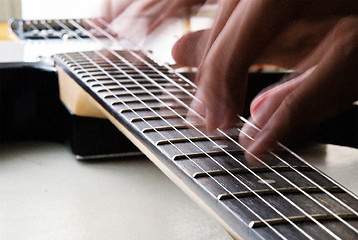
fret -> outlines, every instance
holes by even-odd
[[[115,73],[119,73],[120,72],[116,69],[91,69],[87,70],[88,69],[84,70],[77,70],[73,69],[75,70],[77,74],[84,74],[91,73],[89,74],[96,73],[103,73],[102,70],[104,70],[106,73],[111,74]]]
[[[170,131],[174,130],[174,131],[182,129],[188,129],[193,128],[187,124],[182,124],[180,125],[166,126],[162,126],[151,128],[146,128],[142,130],[142,133],[161,132],[159,131]],[[203,128],[206,126],[204,125],[194,125],[195,127],[199,128]]]
[[[74,63],[70,65],[71,69],[79,68],[80,69],[93,68],[97,68],[96,66],[89,62],[85,62],[81,64],[80,63],[74,64]],[[81,67],[78,67],[79,64]]]
[[[226,156],[229,154],[234,155],[238,154],[242,154],[244,153],[243,150],[227,150],[226,152],[222,151],[218,151],[202,152],[197,153],[179,154],[172,157],[172,160],[176,161],[180,160],[198,158],[203,158],[208,156],[212,157],[221,156]]]
[[[118,90],[111,90],[103,89],[97,92],[99,93],[103,93],[107,92],[111,93],[111,94],[104,97],[106,99],[121,97],[132,96],[151,96],[152,94],[155,95],[160,96],[163,94],[167,95],[166,94],[163,90],[154,90],[149,92],[144,90],[128,92],[122,92]],[[174,95],[176,94],[181,95],[183,95],[182,91],[176,90],[169,92]]]
[[[85,70],[89,72],[97,71],[101,71],[101,69],[106,71],[112,71],[117,70],[118,72],[118,70],[111,66],[105,67],[100,67],[102,68],[100,69],[92,64],[90,64],[90,65],[78,67],[77,65],[71,69],[75,70],[73,71],[81,71]]]
[[[249,173],[249,170],[244,168],[237,168],[235,169],[229,169],[226,171],[222,170],[218,170],[202,172],[197,172],[193,174],[193,178],[201,178],[211,176],[217,176],[230,174],[228,172],[235,174]],[[272,168],[278,172],[282,172],[293,171],[290,166],[270,166],[270,168],[266,167],[250,167],[250,170],[256,173],[272,172]],[[304,171],[315,171],[311,168],[303,165],[304,166],[293,166],[291,167],[301,172]]]
[[[147,91],[141,90],[129,92],[122,90],[124,92],[120,93],[118,92],[120,91],[114,92],[115,90],[108,89],[104,89],[97,92],[99,93],[108,92],[112,94],[104,97],[107,98],[117,97],[134,96],[150,96],[151,94],[151,93],[156,95],[161,94],[163,94],[163,92],[162,90],[158,91],[156,91],[158,90],[149,92]]]
[[[93,88],[107,87],[111,87],[118,86],[118,82],[111,80],[106,80],[108,81],[104,80],[100,82],[102,83],[97,83],[97,81],[93,80],[89,80],[91,81],[86,81],[87,83],[94,82],[96,82],[90,86]]]
[[[101,77],[106,77],[108,76],[104,73],[92,73],[91,75],[85,74],[77,74],[80,75],[81,78],[86,78]]]
[[[158,141],[155,143],[157,146],[170,144],[185,143],[192,142],[205,141],[209,141],[209,139],[214,140],[225,140],[229,139],[225,136],[201,136],[199,137],[195,137],[181,138],[162,140]],[[229,137],[235,138],[239,137],[237,136],[231,136]]]
[[[156,88],[158,89],[159,87],[154,85],[152,82],[149,81],[139,85],[137,84],[131,84],[125,85],[125,88],[130,89],[141,89],[141,87],[148,88]],[[99,87],[103,85],[108,86],[112,86],[110,85],[117,86],[120,88],[119,83],[123,86],[123,82],[122,81],[118,82],[111,79],[112,80],[105,81],[101,81],[101,83],[96,83],[90,86],[95,87]],[[166,83],[162,83],[164,84],[160,84],[160,86],[165,88],[168,89],[173,89],[173,88],[177,89],[178,87],[171,85],[173,84]],[[181,86],[184,88],[188,88],[188,86]],[[95,82],[97,81],[93,80],[91,81]]]
[[[86,79],[86,82],[98,82],[109,81],[119,83],[122,85],[127,85],[125,84],[131,85],[133,84],[133,80],[129,80],[126,76],[120,75],[116,76],[111,76],[114,78],[107,77],[109,76],[95,78],[89,77],[91,78]],[[149,80],[145,79],[137,79],[136,82],[144,84],[151,84],[153,83]],[[163,79],[152,79],[152,81],[154,81],[159,84],[166,83],[167,83],[167,81]]]
[[[313,214],[315,215],[311,215],[311,217],[317,220],[322,221],[331,221],[333,220],[338,221],[338,219],[334,216],[330,214]],[[271,219],[265,219],[265,220],[268,224],[272,226],[285,224],[289,224],[288,221],[282,218],[273,218]],[[302,216],[298,216],[288,217],[288,219],[295,223],[309,222],[313,221],[307,216],[303,215]],[[337,214],[339,217],[345,220],[358,220],[358,216],[354,214],[350,213],[340,213],[342,214]],[[262,221],[252,221],[248,224],[250,228],[255,228],[266,227],[266,224]]]
[[[181,124],[183,125],[167,126],[161,126],[153,128],[147,128],[142,130],[143,133],[157,132],[160,131],[172,131],[172,130],[176,131],[176,129],[191,129],[194,127],[199,129],[203,129],[207,126],[203,124],[194,124],[190,125],[186,124]],[[235,127],[240,129],[243,127],[243,123],[239,123],[235,124]],[[190,97],[188,100],[192,100]]]
[[[160,110],[168,110],[168,108],[164,106],[152,106],[148,107],[144,107],[134,108],[124,109],[120,110],[121,113],[136,112],[143,111]],[[180,105],[176,106],[171,106],[172,109],[187,109],[183,106],[179,106]]]
[[[134,99],[124,100],[121,102],[114,102],[110,105],[116,106],[118,105],[129,104],[141,104],[142,102],[147,103],[159,103],[158,99],[151,97],[147,97],[149,98]],[[173,105],[170,103],[174,103],[179,104],[176,99],[171,98],[173,97],[167,96],[161,96],[161,100],[164,102]],[[177,99],[184,102],[186,101],[190,101],[193,99],[191,98],[183,98],[181,99]]]
[[[283,194],[302,194],[301,190],[308,193],[322,193],[322,190],[317,187],[300,187],[299,189],[297,188],[275,188],[275,190],[271,189],[264,189],[260,190],[248,191],[235,192],[231,194],[222,194],[218,196],[217,197],[218,200],[225,200],[233,198],[233,195],[238,198],[251,197],[255,196],[257,194],[261,196],[268,195],[277,195],[277,191]],[[334,186],[332,187],[322,187],[326,190],[333,193],[340,193],[344,192],[341,188]]]
[[[148,121],[152,121],[164,119],[180,119],[180,116],[175,114],[170,114],[172,115],[165,115],[159,116],[157,115],[153,116],[149,116],[134,118],[130,119],[130,122],[135,123],[135,122]],[[186,118],[186,116],[185,115],[181,115],[181,117]]]
[[[111,91],[120,91],[135,90],[144,91],[142,87],[146,88],[147,90],[151,90],[150,92],[154,93],[153,92],[152,90],[154,89],[157,91],[163,92],[163,90],[160,90],[160,88],[152,84],[142,84],[141,87],[137,85],[129,86],[119,86],[119,84],[115,82],[110,83],[112,84],[106,84],[108,85],[102,84],[93,85],[94,88],[103,87],[100,85],[104,85],[107,86],[107,88],[99,90],[98,92]],[[111,87],[108,87],[109,85]],[[135,91],[130,91],[133,92]]]
[[[125,96],[132,95],[130,96],[137,95],[148,95],[152,94],[156,95],[160,94],[164,94],[168,95],[169,93],[172,94],[183,94],[182,90],[174,89],[168,89],[164,90],[156,86],[152,85],[150,86],[148,86],[146,90],[144,90],[140,87],[132,87],[131,92],[129,92],[123,87],[109,87],[105,89],[101,89],[97,91],[100,93],[106,92],[110,92],[117,96]],[[132,90],[134,89],[139,89],[137,90]],[[124,94],[123,91],[126,91]]]

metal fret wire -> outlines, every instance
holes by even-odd
[[[239,199],[225,187],[217,181],[214,177],[207,173],[208,177],[212,179],[215,182],[224,190],[233,196],[233,198],[237,200],[240,203],[268,227],[280,237],[283,239],[288,239],[285,237],[270,225],[268,224],[266,220],[262,218],[259,214],[255,212],[243,202]],[[206,171],[199,165],[188,157],[186,153],[177,148],[175,144],[172,144],[170,141],[170,144],[186,157],[195,165],[204,172]],[[69,56],[65,54],[68,59],[72,59],[71,61],[73,61],[77,66],[81,68],[85,71],[91,76],[93,77],[91,73],[89,73],[80,65],[74,60]],[[140,115],[133,111],[134,114],[143,119],[143,122],[153,129],[154,129],[154,127],[140,116]],[[96,65],[100,68],[100,67],[84,54],[80,52],[79,52],[82,56],[86,57],[92,64]],[[128,105],[119,98],[114,95],[113,96],[115,97],[126,106],[130,109]],[[139,98],[133,94],[133,97],[139,100],[142,104],[147,105]],[[155,130],[157,133],[165,139],[165,138],[160,131]],[[144,135],[148,140],[152,142],[150,138],[149,138]],[[112,77],[112,76],[103,71],[103,72],[107,74],[107,76]],[[99,85],[100,83],[105,89],[105,85],[104,87],[99,81]]]
[[[301,189],[295,184],[282,175],[274,169],[273,169],[263,161],[249,152],[242,146],[230,136],[229,136],[224,132],[218,129],[221,133],[237,145],[243,149],[260,162],[270,169],[284,180],[290,184],[295,188],[296,188],[307,197],[320,206],[339,220],[348,227],[357,233],[358,233],[358,230],[356,229],[343,219],[321,203],[315,199],[310,195]],[[351,208],[345,204],[339,199],[334,196],[334,195],[323,188],[303,174],[296,169],[292,168],[288,163],[284,161],[275,154],[274,155],[270,150],[269,154],[270,153],[282,162],[283,162],[297,173],[305,178],[325,192],[329,193],[330,197],[333,198],[340,203],[357,215],[357,213]],[[290,200],[285,197],[284,195],[279,193],[285,199],[303,213],[306,214],[302,209]],[[91,24],[103,33],[109,38],[113,41],[117,41],[113,37],[101,29]],[[145,62],[148,66],[152,64],[150,64],[135,53],[131,51],[131,53],[143,62]],[[248,168],[240,163],[238,160],[219,146],[217,147],[221,148],[225,152],[232,158],[241,165],[245,168]],[[195,129],[204,136],[210,141],[217,145],[216,143],[209,138],[194,126],[194,130]],[[260,178],[256,173],[252,172],[248,169],[254,176]],[[317,224],[325,228],[325,227],[318,222],[311,218]],[[267,185],[272,189],[277,192],[275,188],[270,186],[268,183]],[[155,69],[152,65],[151,68],[159,73],[162,73]],[[196,98],[190,92],[188,93],[191,97]],[[187,105],[179,100],[184,106],[188,106]],[[195,114],[199,117],[202,118],[198,113]],[[171,109],[172,113],[176,113],[175,111]],[[146,77],[144,73],[141,74]],[[173,81],[174,85],[177,83]],[[167,90],[163,88],[164,92]],[[189,111],[193,109],[188,108]],[[87,19],[86,22],[90,23]],[[163,73],[162,75],[167,78]],[[306,215],[310,218],[310,215]],[[172,94],[167,91],[170,95]],[[106,24],[108,23],[102,21]],[[175,96],[172,97],[176,98]],[[242,132],[241,130],[238,131]]]
[[[309,215],[302,209],[294,203],[288,199],[282,194],[279,193],[275,188],[271,187],[271,189],[272,189],[278,193],[290,203],[294,206],[304,214],[306,214],[310,219],[310,215]],[[320,227],[324,229],[329,233],[334,235],[335,234],[329,231],[331,230],[324,228],[326,227],[322,225],[312,217],[312,220],[316,222],[316,224],[320,225]],[[136,55],[137,58],[148,65],[150,64],[136,54],[132,52],[132,55]],[[237,161],[232,155],[228,153],[223,149],[221,149],[233,158],[233,159]],[[261,180],[263,180],[263,179],[254,173],[253,174]],[[169,107],[168,107],[172,112],[177,114],[174,110]],[[212,141],[213,143],[217,145],[215,142],[208,138],[208,140]],[[142,75],[149,79],[150,80],[146,75],[142,73]],[[236,180],[240,182],[235,176],[233,176]],[[300,190],[296,185],[292,185],[295,187]],[[148,91],[148,90],[142,87],[144,91],[145,90]],[[139,73],[141,71],[137,69],[136,69]],[[301,191],[307,195],[302,189]],[[246,168],[246,166],[244,166],[240,163],[242,166]],[[183,135],[183,137],[184,137],[186,138],[187,137]],[[162,89],[165,91],[166,91],[166,89]],[[162,102],[165,106],[166,104]],[[198,129],[196,130],[199,132],[200,132]],[[202,132],[201,135],[202,133],[204,137],[205,136]],[[200,148],[197,145],[198,149]],[[221,165],[220,167],[221,167],[224,169]],[[115,53],[112,54],[116,55]],[[174,98],[176,97],[174,96],[173,96]],[[180,116],[179,116],[179,117],[183,118]],[[201,149],[200,149],[201,151],[203,150]],[[270,168],[269,165],[268,167]],[[290,183],[289,180],[288,182]],[[267,185],[270,187],[268,184]],[[76,22],[75,24],[77,24]],[[81,27],[80,25],[79,27]],[[119,57],[118,55],[117,57]],[[154,95],[153,97],[155,97]],[[183,120],[185,120],[184,118]],[[195,126],[194,128],[196,128]],[[195,145],[194,143],[193,145]],[[218,147],[220,147],[219,145]],[[279,173],[278,175],[280,175]],[[244,183],[243,185],[245,185]]]

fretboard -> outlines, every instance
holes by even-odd
[[[260,164],[253,166],[245,160],[244,154],[246,150],[237,141],[245,119],[240,120],[234,128],[214,134],[206,134],[200,121],[194,123],[187,120],[187,114],[190,109],[190,104],[195,96],[196,86],[176,72],[164,65],[159,64],[146,54],[138,51],[120,51],[105,50],[60,54],[54,57],[57,64],[79,85],[96,100],[113,123],[120,129],[159,167],[194,199],[216,217],[235,238],[252,239],[358,239],[358,202],[357,197],[323,174],[283,146],[279,150],[269,152],[259,159]]]
[[[42,40],[57,39],[61,40],[68,39],[74,39],[78,37],[83,38],[89,38],[87,34],[84,33],[72,24],[69,22],[74,22],[83,27],[82,20],[78,19],[54,19],[32,20],[28,20],[14,19],[10,21],[11,28],[18,37],[22,40]]]

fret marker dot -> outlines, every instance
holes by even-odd
[[[262,181],[263,180],[258,180],[258,183],[264,184],[268,183],[266,184],[272,184],[276,182],[275,180],[271,179],[265,179]]]
[[[221,144],[223,145],[213,145],[213,148],[218,149],[223,148],[224,149],[228,147],[228,145]]]

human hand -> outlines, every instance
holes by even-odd
[[[246,125],[243,130],[246,133],[253,133],[254,141],[252,141],[245,134],[241,134],[240,139],[247,149],[249,153],[247,155],[248,159],[252,159],[252,156],[257,156],[276,145],[277,141],[292,141],[292,137],[297,140],[303,133],[308,134],[310,129],[315,125],[324,120],[334,116],[352,106],[353,102],[358,100],[358,17],[349,17],[341,20],[332,30],[316,49],[305,59],[300,64],[297,69],[305,72],[293,79],[264,91],[251,103],[251,114],[253,122],[262,128],[260,132],[252,131],[250,125]],[[313,65],[310,69],[306,69]]]
[[[196,48],[201,53],[188,64],[195,65],[200,65],[198,80],[199,88],[196,96],[199,100],[193,102],[192,108],[205,117],[208,130],[212,130],[217,127],[224,128],[230,126],[242,106],[245,92],[247,68],[254,62],[275,63],[285,66],[291,67],[300,62],[296,70],[302,73],[316,65],[315,70],[311,69],[304,75],[272,90],[255,100],[252,105],[252,114],[256,124],[262,128],[262,132],[256,136],[255,144],[251,145],[251,141],[242,141],[249,150],[256,154],[261,150],[271,147],[278,140],[282,140],[293,134],[293,130],[304,128],[339,112],[357,100],[357,81],[354,69],[354,57],[351,56],[349,61],[338,55],[334,50],[341,39],[331,37],[321,41],[327,32],[331,31],[331,35],[344,28],[342,22],[332,29],[339,18],[357,11],[356,1],[341,1],[337,7],[337,2],[324,2],[325,6],[320,2],[316,2],[307,6],[307,1],[263,1],[255,0],[247,1],[243,0],[239,2],[221,2],[221,11],[212,31],[210,37],[201,37],[201,41],[207,43],[206,47]],[[302,27],[302,23],[307,24],[302,28],[310,36],[315,36],[313,41],[306,44],[299,41],[291,46],[283,41],[292,35],[292,26]],[[349,78],[345,78],[346,82],[335,81],[322,73],[326,71],[337,77],[334,73],[339,71],[338,66],[351,74]],[[186,39],[194,38],[189,34],[177,44],[173,51],[175,59],[185,62],[184,58],[178,53]],[[341,94],[345,96],[327,110],[326,101],[336,98]],[[349,31],[341,30],[341,38],[350,38]],[[321,93],[313,95],[322,89],[326,89],[324,97]],[[310,107],[309,118],[302,117]],[[302,118],[295,117],[287,119],[293,113],[298,114]],[[296,37],[305,39],[300,30]],[[349,84],[351,88],[347,90],[343,83]],[[332,57],[339,61],[332,64]],[[301,108],[295,107],[293,112],[291,108],[296,104]],[[272,124],[276,127],[271,132]],[[269,105],[265,111],[264,104]],[[311,104],[307,99],[316,102]],[[349,23],[353,29],[354,23]],[[315,49],[311,55],[307,54]],[[353,40],[350,46],[354,46]],[[329,55],[327,49],[331,49]]]
[[[142,34],[146,35],[151,33],[159,27],[166,20],[176,15],[185,16],[189,14],[191,7],[197,5],[204,4],[207,0],[173,0],[169,1],[165,0],[108,0],[106,9],[105,20],[110,23],[110,24],[107,30],[120,36],[130,37],[134,35]]]

